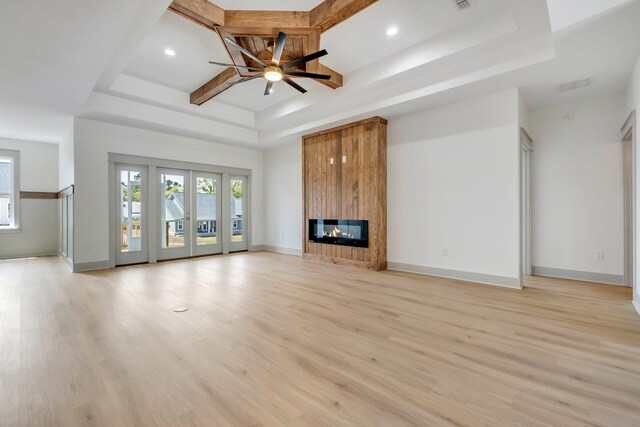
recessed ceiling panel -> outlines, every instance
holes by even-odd
[[[252,111],[261,111],[281,102],[296,96],[311,96],[311,94],[301,95],[298,91],[282,81],[274,83],[272,95],[265,96],[266,79],[261,78],[238,84],[233,86],[214,98],[216,101],[237,107]],[[293,80],[309,91],[313,92],[334,91],[311,79],[302,78]]]
[[[342,23],[323,33],[320,46],[330,53],[323,61],[325,65],[344,74],[354,71],[366,65],[374,63],[452,28],[458,27],[483,17],[495,10],[509,4],[504,0],[483,0],[464,10],[460,10],[453,1],[447,0],[435,1],[413,0],[380,0]],[[391,28],[398,31],[389,31],[392,35],[386,35]]]
[[[229,56],[221,41],[216,33],[171,12],[167,11],[154,29],[145,40],[125,69],[123,73],[175,89],[190,93],[208,81],[225,68],[209,64],[208,61],[229,62]],[[167,47],[175,52],[175,56],[169,56],[164,53]]]

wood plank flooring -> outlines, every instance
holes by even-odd
[[[505,289],[391,271],[381,273],[303,261],[300,257],[258,252],[123,268],[75,275],[57,258],[0,261],[0,426],[328,426],[640,426],[640,318],[632,308],[630,289],[539,278],[530,278],[524,291]],[[175,306],[189,306],[187,313],[173,313]]]

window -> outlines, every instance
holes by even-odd
[[[18,209],[19,194],[18,192],[19,186],[18,182],[19,178],[19,152],[11,150],[0,150],[0,229],[10,229],[19,228]]]

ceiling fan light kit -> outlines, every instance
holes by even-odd
[[[200,106],[222,93],[236,84],[264,77],[267,84],[264,95],[268,95],[273,92],[274,81],[266,80],[265,69],[270,66],[278,67],[282,76],[281,80],[301,93],[306,93],[305,89],[296,83],[293,79],[302,77],[312,79],[323,86],[334,90],[343,87],[343,75],[322,63],[318,58],[327,54],[321,47],[321,37],[323,33],[347,20],[379,0],[315,0],[316,6],[308,10],[226,10],[216,5],[216,0],[173,0],[169,6],[169,10],[216,33],[223,43],[231,59],[227,63],[211,61],[212,64],[227,67],[191,93],[189,99],[191,104]],[[229,2],[228,4],[239,4],[239,2]],[[274,73],[271,78],[278,78]],[[278,29],[286,30],[286,34]]]
[[[283,76],[279,68],[274,66],[270,66],[265,69],[264,75],[265,79],[271,82],[276,82],[282,80]]]
[[[270,64],[265,63],[264,61],[243,47],[230,37],[225,37],[224,41],[253,61],[258,64],[258,67],[246,65],[227,64],[213,61],[208,62],[212,64],[246,70],[256,72],[256,74],[241,79],[231,84],[231,86],[260,77],[264,77],[267,81],[267,85],[264,94],[266,96],[270,95],[273,91],[273,84],[281,80],[302,93],[307,93],[306,89],[294,82],[290,77],[299,77],[323,80],[327,80],[331,79],[331,75],[312,73],[296,70],[308,63],[328,54],[324,49],[299,58],[294,59],[284,64],[280,65],[281,58],[284,51],[287,35],[283,32],[279,32],[272,50],[273,52]]]

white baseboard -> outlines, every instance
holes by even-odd
[[[408,272],[446,278],[503,287],[514,289],[521,289],[522,287],[520,278],[516,278],[478,273],[463,271],[444,269],[432,267],[394,262],[388,262],[388,269],[392,270]]]
[[[58,252],[58,257],[69,267],[72,272],[73,270],[73,264],[72,260],[60,252]]]
[[[84,272],[106,269],[110,268],[110,263],[109,260],[92,262],[82,263],[73,263],[73,273]]]
[[[582,281],[606,284],[620,285],[624,284],[623,276],[619,275],[600,273],[578,271],[562,269],[536,266],[532,266],[532,275],[537,276],[556,278],[559,278]]]
[[[45,252],[27,253],[19,253],[7,255],[4,255],[0,256],[0,260],[4,260],[19,259],[39,257],[55,256],[58,254],[55,252],[43,251]]]
[[[640,296],[634,293],[633,301],[632,302],[638,314],[640,314]]]
[[[257,245],[253,247],[252,246],[252,250],[261,250],[280,253],[285,254],[291,255],[302,256],[302,250],[298,249],[266,245]],[[260,249],[253,249],[258,248]]]

